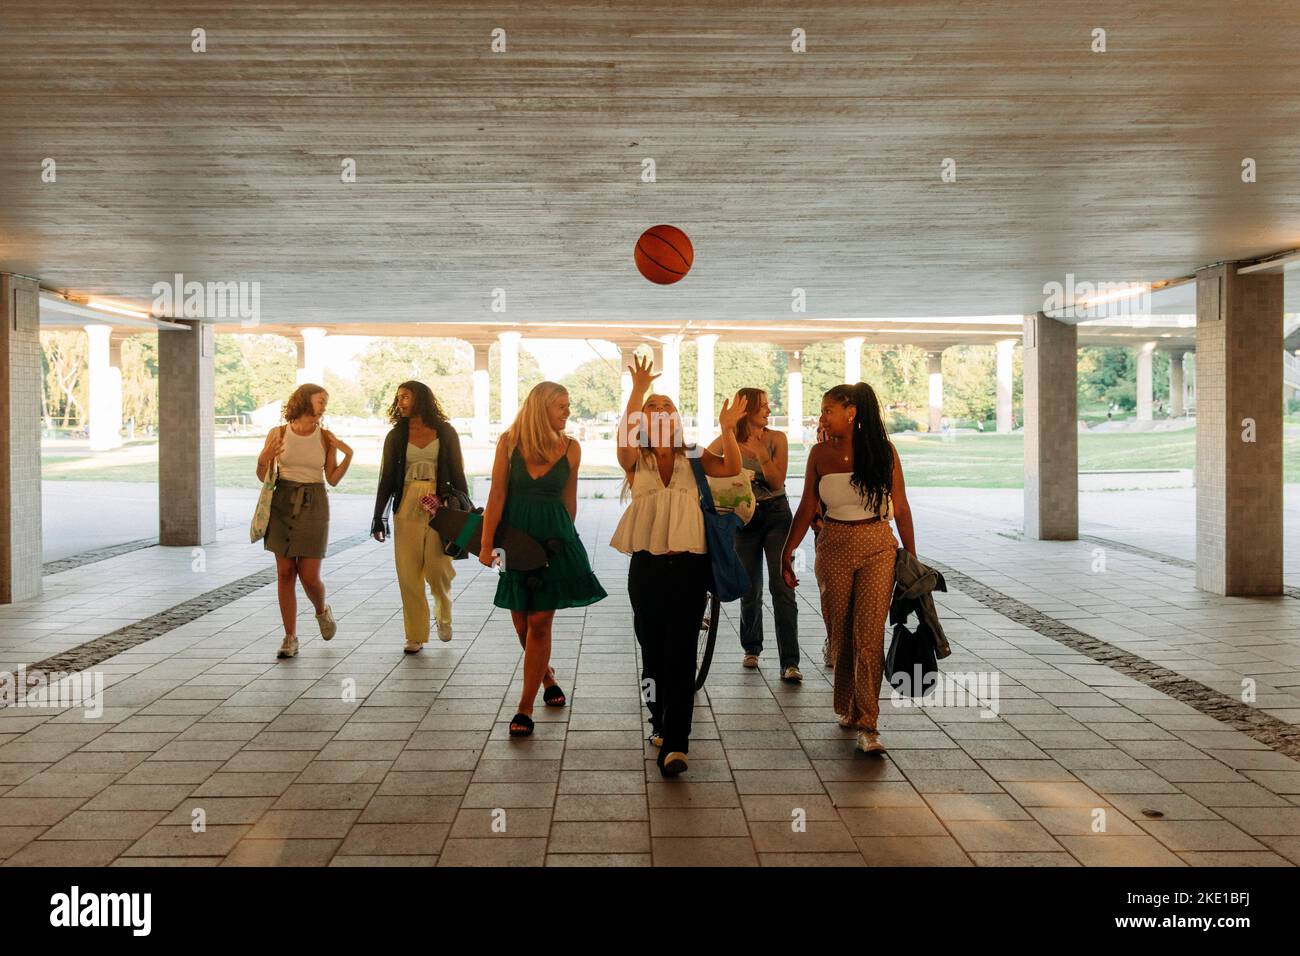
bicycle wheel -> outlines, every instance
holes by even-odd
[[[707,677],[716,641],[720,615],[720,602],[715,594],[707,594],[707,616],[701,623],[697,648],[697,673],[695,685],[696,690],[702,689]]]

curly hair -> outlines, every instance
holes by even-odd
[[[403,419],[397,398],[397,393],[406,388],[412,395],[411,417],[419,417],[430,429],[446,423],[448,419],[429,386],[416,380],[408,380],[398,385],[394,395],[394,399],[387,411],[389,421],[392,426],[398,425]]]
[[[304,383],[293,392],[282,408],[282,417],[284,421],[291,422],[303,415],[312,413],[312,399],[315,394],[324,392],[328,397],[328,391],[322,386],[312,383]]]

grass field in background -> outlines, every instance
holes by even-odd
[[[950,438],[922,435],[895,435],[909,486],[962,486],[978,488],[1015,488],[1023,484],[1023,437],[1019,435],[961,435]],[[1189,469],[1195,466],[1195,431],[1190,429],[1176,432],[1085,434],[1079,435],[1079,466],[1080,472],[1145,469]],[[81,455],[67,457],[49,455],[43,461],[44,480],[156,482],[157,466],[154,460],[95,466],[93,456]],[[241,451],[223,455],[219,442],[216,477],[218,486],[256,489],[255,456]],[[373,494],[379,477],[378,465],[355,463],[336,491],[343,493]],[[1300,482],[1300,436],[1293,431],[1284,438],[1284,475],[1286,482]],[[792,448],[790,474],[802,474],[807,453],[805,448]],[[616,467],[583,464],[583,476],[619,475]]]

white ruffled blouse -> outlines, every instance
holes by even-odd
[[[656,555],[672,552],[707,553],[706,542],[698,490],[690,462],[685,456],[676,456],[670,483],[665,487],[653,458],[639,456],[631,488],[631,501],[621,518],[610,543],[616,550],[629,555],[642,549]]]

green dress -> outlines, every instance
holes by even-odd
[[[540,479],[531,477],[517,447],[511,455],[507,497],[502,522],[528,534],[541,543],[557,539],[565,543],[560,552],[551,557],[545,570],[529,573],[507,570],[501,572],[494,600],[496,606],[518,611],[539,611],[588,606],[606,597],[607,593],[593,573],[586,552],[562,498],[563,490],[571,474],[566,452]],[[540,579],[540,586],[528,587],[529,576]]]

